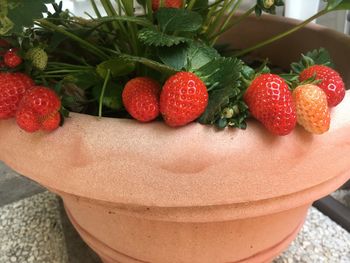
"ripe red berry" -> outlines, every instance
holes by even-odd
[[[52,131],[58,128],[61,121],[61,117],[59,112],[56,112],[48,118],[44,119],[44,120],[41,124],[41,129],[45,131]]]
[[[168,125],[173,127],[186,125],[199,117],[205,110],[208,104],[208,93],[205,84],[195,74],[188,72],[179,72],[168,79],[163,87],[160,98],[160,110],[163,116],[164,120]]]
[[[181,0],[163,0],[163,7],[172,8],[181,8],[183,3],[183,1]],[[158,10],[160,6],[160,1],[162,0],[152,0],[152,7],[153,11],[157,11]]]
[[[6,66],[10,68],[14,68],[22,64],[22,59],[18,54],[16,49],[11,49],[7,51],[4,56],[4,62]]]
[[[278,135],[287,135],[293,130],[296,125],[296,111],[291,91],[285,81],[279,76],[271,74],[262,74],[254,79],[248,88],[244,96],[244,99],[248,106],[252,116],[258,120],[272,133]]]
[[[23,96],[27,90],[34,86],[34,82],[31,78],[24,74],[20,73],[0,73],[0,119],[5,119],[10,118],[15,116],[19,104]]]
[[[309,79],[313,77],[317,80],[321,80],[321,82],[317,84],[327,95],[328,106],[333,107],[339,104],[343,99],[345,95],[345,86],[343,81],[339,73],[332,69],[326,66],[322,65],[315,65],[308,68],[301,72],[299,76],[299,81],[304,81]]]
[[[59,98],[54,91],[48,88],[39,86],[36,86],[26,92],[19,106],[19,109],[16,114],[16,120],[19,127],[28,132],[34,132],[40,129],[48,131],[51,131],[58,128],[61,118],[59,112],[61,106],[61,102]]]
[[[161,87],[156,81],[150,78],[146,77],[138,77],[129,81],[126,85],[123,91],[122,96],[123,103],[126,109],[131,116],[136,119],[142,122],[148,122],[153,120],[158,117],[159,113],[159,95]]]

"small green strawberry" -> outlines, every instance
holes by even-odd
[[[36,69],[43,70],[46,68],[48,60],[48,56],[46,52],[42,48],[38,47],[33,47],[35,48],[31,48],[26,54],[26,59],[30,60],[32,63],[32,64]]]

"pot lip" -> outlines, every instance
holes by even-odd
[[[345,179],[337,179],[338,174],[331,176],[321,178],[297,189],[290,189],[279,193],[263,192],[264,189],[260,189],[258,184],[254,185],[254,190],[262,190],[262,192],[252,196],[247,195],[241,198],[236,198],[229,199],[224,196],[218,197],[215,199],[205,196],[205,190],[220,191],[220,187],[224,185],[223,181],[217,184],[212,180],[213,185],[207,185],[212,188],[207,188],[197,185],[199,180],[203,178],[208,179],[208,177],[197,175],[201,171],[184,169],[182,173],[177,174],[173,171],[175,166],[171,163],[165,163],[165,167],[156,171],[152,170],[147,170],[144,175],[133,175],[138,178],[129,178],[126,176],[122,178],[116,178],[112,176],[97,176],[87,179],[82,176],[78,177],[79,172],[82,171],[92,174],[96,171],[89,171],[89,168],[83,169],[86,164],[84,158],[81,158],[77,161],[73,160],[68,167],[57,173],[57,176],[64,176],[66,180],[57,180],[53,179],[54,174],[48,174],[51,165],[58,169],[63,165],[52,162],[54,156],[44,152],[53,145],[60,144],[61,140],[57,139],[60,136],[66,136],[61,142],[69,145],[73,142],[76,147],[82,147],[79,143],[91,150],[92,142],[88,142],[84,141],[84,137],[94,137],[88,131],[93,128],[105,132],[103,127],[110,128],[111,123],[115,127],[118,125],[128,126],[130,134],[136,135],[135,141],[142,139],[143,133],[150,137],[155,130],[160,130],[170,136],[176,132],[179,136],[179,140],[170,143],[176,144],[187,131],[192,131],[187,137],[188,144],[197,136],[202,136],[209,140],[211,139],[208,135],[212,136],[216,132],[212,129],[197,123],[193,123],[187,126],[177,129],[169,128],[163,123],[156,122],[145,124],[141,124],[134,120],[128,119],[102,118],[98,120],[96,117],[84,114],[73,113],[67,123],[67,130],[59,130],[49,135],[39,134],[34,136],[25,134],[17,129],[12,121],[6,121],[0,124],[0,136],[6,132],[2,130],[9,128],[8,132],[19,136],[19,142],[27,143],[29,149],[34,147],[40,146],[41,139],[47,143],[44,150],[35,156],[52,161],[49,164],[42,163],[42,171],[28,169],[17,162],[21,156],[13,156],[13,160],[5,154],[0,153],[0,158],[16,170],[24,174],[34,180],[58,193],[71,195],[83,199],[90,199],[91,202],[109,202],[115,204],[123,204],[138,207],[143,206],[147,206],[163,208],[178,208],[201,207],[226,206],[235,207],[240,206],[243,208],[249,206],[255,207],[249,214],[268,213],[264,208],[265,204],[276,200],[283,201],[284,205],[280,204],[276,204],[268,209],[274,212],[305,203],[309,203],[325,194],[329,189],[333,190],[338,186],[340,186]],[[215,139],[221,140],[226,135],[225,139],[222,143],[228,142],[236,137],[240,139],[243,133],[248,137],[252,137],[252,141],[258,143],[264,143],[257,137],[262,136],[268,140],[267,145],[275,143],[287,146],[283,139],[274,139],[269,135],[254,121],[249,121],[252,131],[222,131]],[[158,173],[159,176],[163,176],[164,169],[173,170],[169,173],[168,178],[172,177],[171,182],[179,182],[178,191],[169,196],[167,191],[171,191],[171,185],[167,185],[168,188],[162,189],[161,183],[164,178],[152,178],[152,183],[156,183],[157,188],[151,185],[145,180],[148,171],[155,177],[154,173]],[[297,129],[288,139],[292,144],[298,142],[296,148],[302,148],[303,142],[309,138],[301,129]],[[302,200],[297,197],[298,193],[311,189],[318,185],[323,185],[322,190],[312,192],[312,194],[305,193]],[[272,21],[281,21],[286,24],[292,22],[297,24],[297,20],[289,19],[285,19],[269,16],[264,16],[264,18]],[[69,128],[81,133],[77,140],[68,138]],[[22,155],[26,153],[23,149],[14,150],[9,147],[6,152],[15,155]],[[140,196],[135,196],[129,192],[132,187],[140,187],[143,183],[146,188],[138,188]],[[98,122],[102,125],[99,129],[90,124],[85,127],[81,125],[87,120],[95,123]],[[68,153],[72,159],[76,156],[84,155],[84,152],[75,151]],[[143,191],[159,191],[157,196],[149,197]],[[121,167],[123,163],[114,164],[110,163],[111,167],[117,167],[122,170],[120,173],[128,171]],[[93,142],[99,143],[99,145],[104,143],[103,139],[96,135]],[[337,123],[334,128],[334,133],[338,132],[337,128],[342,128],[343,123]],[[190,189],[186,189],[190,184],[193,188],[192,189],[201,190],[197,193],[191,193]],[[186,200],[185,196],[181,198],[181,194],[188,195],[194,198],[192,201]],[[340,33],[326,29],[331,33],[340,36],[348,38]],[[324,27],[316,25],[311,25],[307,28],[324,28]],[[213,157],[221,152],[216,149],[209,149],[214,151]],[[227,172],[220,180],[226,180],[229,176]],[[311,143],[317,143],[320,138],[313,138]],[[325,135],[326,140],[331,141],[332,131],[330,136]],[[112,159],[100,159],[108,164]],[[345,113],[345,110],[336,109],[335,112]],[[185,161],[195,162],[198,159],[194,158]],[[146,153],[140,149],[139,157]],[[109,145],[111,151],[116,149],[113,145]],[[141,126],[145,128],[144,133],[139,130]],[[97,171],[105,171],[100,167],[96,167]],[[100,191],[105,187],[109,187],[108,191]],[[119,146],[127,148],[121,141]],[[0,149],[6,142],[0,142]],[[109,134],[119,135],[117,131]],[[350,128],[350,116],[347,120]],[[61,161],[68,160],[62,156]],[[272,180],[271,188],[275,187]],[[70,171],[72,175],[64,174]],[[232,188],[235,182],[231,180]],[[199,149],[194,146],[193,151]],[[350,100],[350,93],[348,92],[349,102]],[[129,134],[127,130],[124,137]],[[166,150],[161,152],[166,155]],[[143,169],[148,169],[146,164]],[[164,200],[159,200],[165,195]],[[291,198],[285,198],[282,196],[288,196]],[[121,192],[115,193],[116,189]],[[137,181],[139,185],[133,184]],[[85,159],[89,160],[90,155]],[[210,163],[210,159],[205,161]],[[209,164],[208,169],[212,169]],[[346,174],[344,178],[349,178]],[[240,186],[244,189],[244,184]],[[180,149],[175,147],[174,150]]]

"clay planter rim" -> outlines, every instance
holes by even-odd
[[[326,135],[312,136],[299,127],[291,134],[285,137],[277,137],[270,134],[257,122],[250,120],[247,131],[233,130],[218,131],[214,128],[194,123],[178,129],[169,128],[165,124],[157,122],[142,124],[132,120],[104,118],[100,119],[92,116],[73,113],[62,128],[51,134],[42,133],[28,134],[20,130],[15,124],[14,120],[0,121],[0,159],[16,170],[57,193],[63,193],[88,202],[106,202],[112,207],[134,214],[150,209],[149,216],[177,221],[186,220],[202,221],[217,218],[221,220],[251,217],[287,210],[310,203],[336,189],[349,178],[348,169],[349,158],[345,155],[350,149],[350,143],[346,130],[350,128],[350,94],[348,91],[345,101],[332,112],[332,128]],[[288,24],[292,20],[264,17],[266,19]],[[325,35],[341,37],[336,33],[328,30]],[[312,24],[312,29],[321,27]]]

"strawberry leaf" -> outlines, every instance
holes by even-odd
[[[219,57],[221,58],[216,58],[211,61],[198,69],[193,71],[206,85],[209,91],[214,89],[223,88],[231,85],[240,78],[241,74],[240,72],[242,68],[242,63],[239,59],[235,58],[229,58]]]
[[[127,61],[123,59],[119,58],[113,58],[115,59],[108,60],[101,63],[97,66],[96,70],[99,75],[104,79],[106,76],[109,69],[113,77],[117,77],[126,75],[130,73],[135,70],[135,63],[133,62]]]
[[[174,36],[163,33],[151,28],[145,28],[141,30],[140,30],[138,34],[138,39],[144,44],[148,46],[163,47],[169,47],[190,41],[190,39],[178,36]]]
[[[329,53],[326,49],[322,48],[318,49],[316,49],[306,53],[306,55],[302,54],[302,57],[300,61],[296,63],[292,63],[291,66],[293,72],[297,74],[301,73],[303,70],[311,66],[316,64],[319,65],[324,65],[330,67],[334,67],[334,65],[332,61]]]
[[[202,17],[196,12],[190,11],[186,9],[164,8],[160,8],[156,14],[156,17],[162,32],[194,32],[200,29],[202,25],[203,21]]]
[[[185,44],[181,44],[176,46],[170,47],[162,47],[158,49],[158,54],[161,61],[165,64],[174,68],[178,70],[180,70],[186,67],[187,62],[187,58],[188,46]]]
[[[24,27],[29,27],[33,25],[34,19],[42,18],[44,13],[48,11],[45,4],[53,3],[55,0],[8,0],[8,12],[7,16],[9,20],[13,23],[13,27],[6,33],[21,33]]]
[[[350,8],[350,0],[326,0],[327,3],[326,10],[330,11],[339,10],[349,10]]]
[[[237,93],[237,89],[231,86],[227,86],[227,87],[220,89],[219,89],[212,91],[209,95],[209,101],[206,110],[199,119],[199,122],[203,124],[214,124],[218,118],[220,118],[221,113],[222,109],[228,105],[231,97],[235,96]]]
[[[244,91],[243,91],[240,79],[241,77],[241,72],[243,68],[243,64],[238,58],[227,58],[221,57],[213,60],[195,71],[195,74],[203,80],[208,87],[209,95],[209,101],[206,110],[199,119],[199,122],[203,124],[212,124],[216,123],[221,129],[227,126],[232,126],[241,128],[245,128],[245,123],[244,121],[248,115],[247,110],[240,107],[245,104],[241,100]],[[223,116],[222,110],[227,107],[231,107],[237,109],[233,115],[227,118]]]
[[[214,59],[219,58],[220,56],[216,49],[208,46],[199,42],[192,42],[188,50],[188,70],[190,71],[194,71],[205,65]]]
[[[125,54],[121,57],[127,61],[133,62],[137,62],[146,66],[157,71],[166,75],[172,75],[179,71],[172,67],[158,62],[144,57],[139,57]]]

